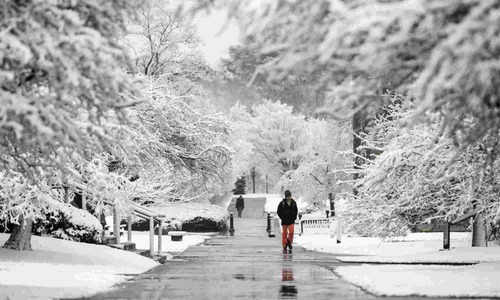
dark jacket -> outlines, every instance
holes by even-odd
[[[244,199],[242,197],[238,197],[240,198],[237,198],[236,204],[236,208],[239,208],[244,209]]]
[[[282,225],[287,225],[294,224],[295,221],[297,217],[298,211],[297,205],[295,201],[296,200],[291,199],[291,201],[290,205],[288,205],[286,199],[283,199],[279,204],[277,209],[277,213],[279,217],[282,221]]]

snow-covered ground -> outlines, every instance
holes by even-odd
[[[0,299],[42,299],[80,297],[88,296],[109,289],[114,285],[125,280],[134,274],[140,274],[158,265],[155,261],[131,252],[111,248],[107,246],[73,242],[54,238],[33,236],[32,241],[33,251],[19,251],[0,248]],[[162,239],[164,251],[173,253],[180,252],[192,245],[201,243],[210,236],[202,235],[186,235],[181,242],[171,242],[170,237],[166,236]],[[132,238],[138,249],[149,249],[149,236],[143,232],[133,232]],[[8,234],[0,233],[0,245],[8,239]],[[155,236],[155,250],[157,241],[157,236]]]
[[[162,251],[172,254],[177,254],[182,252],[191,246],[203,243],[207,238],[210,238],[208,234],[188,233],[183,238],[182,242],[175,241],[171,241],[170,236],[164,235],[162,237]],[[140,232],[132,231],[132,240],[136,245],[136,249],[142,249],[146,250],[149,249],[149,232]],[[154,242],[154,248],[157,252],[158,242],[158,237],[159,236],[155,235]],[[122,241],[126,241],[127,238],[125,233],[125,235],[121,237]]]
[[[338,267],[333,272],[350,282],[378,295],[395,296],[407,296],[411,295],[465,297],[500,297],[500,247],[496,246],[471,248],[470,233],[451,233],[451,251],[442,251],[442,233],[419,233],[389,240],[352,236],[343,236],[340,244],[328,235],[307,235],[297,236],[295,242],[307,249],[339,254],[338,258],[346,262],[355,262],[355,265]],[[17,251],[0,248],[0,299],[44,299],[68,297],[83,297],[109,289],[115,284],[125,280],[132,275],[144,272],[158,265],[155,261],[133,253],[104,246],[72,242],[53,238],[32,236],[33,251]],[[184,237],[182,242],[172,242],[169,236],[163,236],[163,252],[178,253],[193,245],[198,244],[209,238],[209,234],[189,234]],[[149,249],[149,236],[147,232],[133,232],[132,239],[138,249]],[[180,211],[169,210],[180,219],[193,217]],[[274,208],[281,197],[275,195],[267,205]],[[0,245],[7,240],[9,234],[0,234]],[[471,265],[443,265],[443,263],[468,263]],[[199,207],[193,207],[197,213],[208,213]],[[155,236],[155,249],[157,249],[157,236]],[[322,212],[318,212],[318,217],[322,217]],[[127,240],[125,234],[121,241]]]
[[[296,243],[310,250],[341,254],[338,258],[346,262],[358,262],[358,265],[337,267],[335,273],[350,282],[365,289],[374,294],[388,296],[408,296],[412,295],[452,297],[500,297],[500,247],[493,245],[489,247],[470,247],[470,233],[455,233],[451,232],[451,250],[443,251],[442,233],[416,233],[390,241],[384,241],[378,238],[348,237],[342,237],[342,243],[336,244],[336,238],[331,238],[327,235],[303,235],[296,238]],[[474,263],[474,265],[437,265],[444,263]]]

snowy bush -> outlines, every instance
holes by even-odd
[[[216,205],[197,203],[174,203],[164,205],[151,207],[149,208],[161,214],[165,214],[165,219],[168,220],[165,224],[167,230],[180,230],[203,232],[214,232],[224,230],[227,228],[227,221],[229,217],[229,213],[221,207]],[[149,221],[141,219],[137,219],[133,225],[133,230],[149,230]]]
[[[102,231],[102,226],[96,217],[84,210],[75,207],[69,204],[57,201],[53,201],[51,209],[46,215],[46,219],[40,219],[34,226],[35,235],[46,235],[62,239],[90,243],[100,243],[100,238]]]

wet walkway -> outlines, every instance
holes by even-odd
[[[316,252],[305,251],[304,248],[296,246],[293,255],[282,255],[279,235],[273,239],[267,236],[265,219],[235,219],[235,236],[215,236],[201,245],[191,247],[173,260],[135,277],[128,282],[121,284],[113,291],[96,295],[89,299],[262,299],[379,299],[344,281],[335,275],[330,269],[343,264],[336,260],[334,255]],[[408,298],[392,297],[389,299],[432,299],[430,298],[414,297]]]

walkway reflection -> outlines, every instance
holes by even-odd
[[[293,268],[289,265],[287,266],[282,266],[282,284],[280,288],[280,298],[296,298],[298,293],[296,286],[292,284],[288,284],[294,282]],[[291,255],[285,254],[283,258],[284,261],[291,261],[292,259]]]

